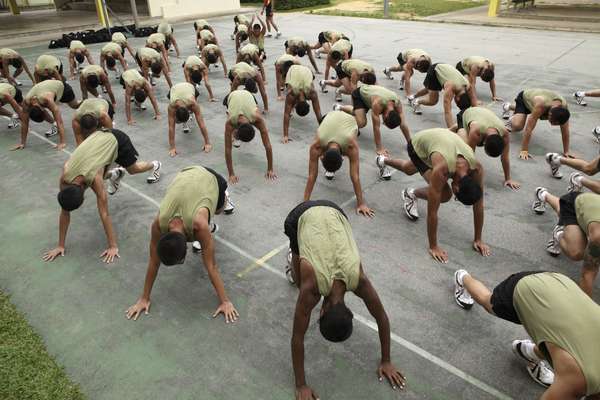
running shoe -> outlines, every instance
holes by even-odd
[[[546,250],[551,256],[556,257],[561,254],[560,243],[560,239],[564,231],[564,227],[557,224],[554,228],[552,232],[552,237],[547,243]]]
[[[231,40],[235,40],[235,35],[233,34],[231,34],[230,37]]]
[[[320,80],[319,83],[320,88],[322,93],[326,93],[328,92],[326,82],[325,84],[325,80]]]
[[[561,179],[563,176],[559,169],[561,165],[560,162],[560,154],[556,153],[547,153],[545,159],[549,166],[550,166],[552,178],[553,177],[557,179]]]
[[[293,277],[292,270],[293,266],[292,265],[292,250],[288,248],[288,252],[286,258],[287,264],[286,262],[285,273],[286,277],[288,281],[291,285],[295,285],[295,281]]]
[[[405,213],[409,219],[414,221],[419,218],[418,209],[418,204],[416,196],[414,194],[414,189],[409,188],[402,191],[403,207]]]
[[[232,145],[236,148],[240,148],[241,146],[241,140],[240,140],[236,137],[234,137]]]
[[[530,346],[535,344],[530,340],[528,339],[524,340],[514,340],[511,345],[511,346],[513,353],[528,363],[535,363],[538,361],[535,359],[533,359],[526,354],[524,350],[524,346]]]
[[[404,89],[404,81],[405,80],[401,79],[399,85],[399,90],[403,91]]]
[[[162,165],[160,161],[154,160],[156,161],[152,161],[153,166],[153,170],[151,174],[147,178],[147,183],[151,184],[154,183],[158,182],[160,179],[160,170]]]
[[[380,179],[386,180],[390,180],[391,178],[391,173],[390,169],[386,166],[384,162],[385,160],[385,156],[383,155],[378,155],[376,159],[376,164],[379,169],[379,175]]]
[[[56,123],[54,123],[50,126],[52,127],[46,132],[45,131],[45,136],[48,138],[54,136],[58,134],[58,131]]]
[[[125,169],[121,167],[117,167],[109,171],[108,186],[107,191],[109,195],[114,195],[118,190],[120,186],[120,182],[123,177],[125,173]]]
[[[273,36],[270,32],[269,32],[264,36],[270,38]]]
[[[418,99],[412,101],[411,106],[413,110],[413,113],[417,115],[421,115],[422,113],[421,107],[419,103],[418,104]]]
[[[325,176],[327,180],[333,180],[335,176],[335,172],[325,171]]]
[[[508,132],[512,132],[513,128],[512,127],[512,119],[508,119],[505,123],[505,125],[504,125]]]
[[[546,210],[546,205],[545,201],[542,196],[543,193],[548,193],[547,189],[543,187],[537,187],[534,194],[534,200],[532,205],[532,209],[535,213],[540,215],[544,213]]]
[[[338,104],[333,104],[333,107],[332,107],[334,111],[341,111],[342,106]]]
[[[277,31],[275,37],[276,38],[278,38],[283,34],[279,31]]]
[[[386,75],[387,78],[391,80],[395,79],[394,78],[391,73],[391,72],[387,66],[383,71],[384,75]]]
[[[471,309],[474,303],[473,299],[469,293],[465,288],[463,284],[463,279],[465,275],[469,275],[467,271],[463,269],[456,271],[454,275],[455,290],[454,295],[456,303],[462,308],[467,310]]]
[[[10,118],[10,121],[7,127],[9,128],[7,129],[11,129],[19,127],[21,124],[21,122],[19,117],[17,114],[13,114]]]
[[[537,383],[546,388],[550,387],[554,381],[554,373],[545,360],[538,361],[540,362],[530,364],[526,367],[527,371],[533,380]]]
[[[190,115],[188,121],[187,121],[182,124],[183,126],[183,133],[190,133],[190,128],[189,124],[192,120],[192,115]]]
[[[415,97],[414,95],[409,95],[411,96],[407,96],[407,101],[410,106],[412,106],[413,101],[414,103]]]
[[[587,106],[587,104],[584,99],[585,97],[585,92],[583,91],[577,91],[573,93],[573,96],[577,104],[583,106]]]
[[[335,92],[335,101],[340,102],[342,102],[342,98],[341,89],[343,88],[339,87],[341,88],[337,88]]]
[[[502,106],[502,118],[505,119],[509,119],[510,113],[510,102],[504,102]]]
[[[569,192],[581,192],[582,188],[582,184],[583,174],[579,172],[573,172],[569,177],[569,184],[567,188],[568,193]]]
[[[135,100],[134,101],[134,102],[136,106],[138,109],[139,110],[143,111],[147,109],[146,105],[144,103],[140,103]]]
[[[600,126],[596,126],[592,132],[595,139],[599,144],[600,142]]]
[[[232,202],[228,192],[226,189],[225,194],[225,202],[223,210],[224,214],[229,215],[234,213],[235,207],[234,203]]]
[[[16,85],[18,86],[22,86],[23,84],[21,81],[15,80]]]
[[[321,58],[321,49],[316,49],[315,52],[316,57],[319,59]]]
[[[200,242],[198,241],[194,241],[192,244],[192,249],[193,253],[199,253],[202,251],[202,247]],[[219,226],[213,222],[211,222],[210,226],[211,234],[215,234],[219,230]]]

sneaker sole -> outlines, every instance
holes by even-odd
[[[537,383],[545,388],[549,388],[551,386],[549,385],[544,383],[535,376],[532,369],[528,366],[526,366],[526,369],[531,378]]]
[[[457,274],[457,272],[456,271],[454,275],[455,279],[455,295],[454,294],[455,301],[459,306],[460,307],[466,310],[467,310],[471,309],[474,304],[474,302],[472,303],[465,303],[461,302],[456,294],[457,290],[456,289],[457,287],[461,286],[458,281]],[[464,287],[463,285],[463,289],[464,291]]]

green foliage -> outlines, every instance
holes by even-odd
[[[0,291],[0,399],[7,400],[21,400],[25,399],[40,400],[81,400],[85,398],[77,385],[71,382],[63,370],[46,351],[43,341],[33,330],[22,316],[9,301],[8,297]]]
[[[275,0],[275,11],[279,11],[295,9],[317,6],[328,5],[330,4],[330,0]],[[241,3],[256,3],[256,0],[241,0]]]

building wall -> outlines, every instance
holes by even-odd
[[[208,15],[235,11],[240,9],[240,4],[239,0],[147,0],[150,14],[151,17],[177,18],[198,15]]]

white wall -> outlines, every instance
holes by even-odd
[[[185,17],[187,16],[192,17],[196,15],[208,15],[235,11],[240,9],[240,4],[239,0],[147,0],[150,16],[155,17],[163,17],[168,19]]]

